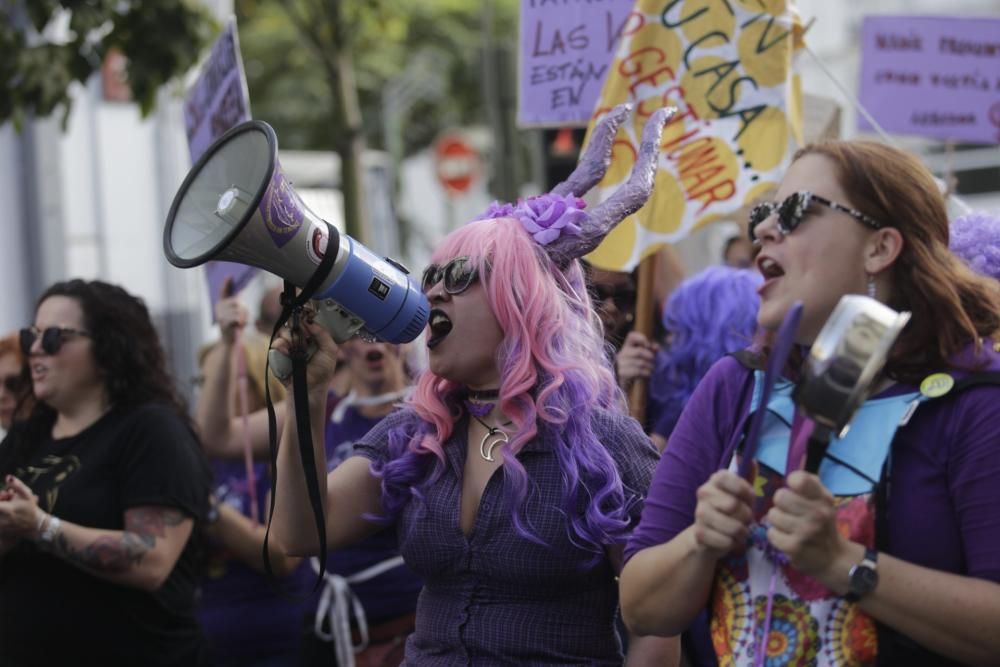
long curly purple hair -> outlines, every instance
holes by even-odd
[[[650,394],[654,402],[657,431],[665,435],[671,430],[698,383],[714,362],[727,354],[746,348],[751,342],[755,331],[759,299],[756,290],[763,278],[755,271],[718,266],[709,268],[684,281],[669,297],[665,306],[662,320],[669,337],[669,344],[657,355],[656,366],[650,385]]]
[[[976,211],[957,218],[950,223],[950,236],[949,245],[953,253],[963,260],[970,268],[980,274],[1000,280],[1000,215],[992,214],[982,211]]]

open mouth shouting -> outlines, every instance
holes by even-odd
[[[439,345],[443,340],[452,330],[453,324],[449,317],[440,309],[432,309],[429,315],[428,323],[429,329],[429,335],[427,339],[427,348],[432,349]]]
[[[364,354],[364,358],[370,368],[377,368],[381,367],[384,357],[383,351],[375,349],[376,350],[370,350]]]
[[[772,284],[785,275],[783,267],[777,262],[771,258],[763,255],[759,255],[756,261],[757,268],[763,277],[764,281],[757,290],[758,294],[762,294]]]

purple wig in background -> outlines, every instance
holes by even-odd
[[[684,281],[669,297],[664,308],[663,324],[667,332],[669,344],[657,355],[656,366],[651,381],[650,394],[653,400],[654,431],[665,437],[669,434],[698,383],[713,364],[725,355],[744,349],[750,344],[755,331],[759,299],[756,290],[763,280],[757,271],[717,266],[707,269]]]
[[[976,211],[952,220],[950,227],[950,249],[977,273],[1000,280],[1000,216],[982,211]]]

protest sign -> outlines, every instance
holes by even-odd
[[[518,125],[541,127],[585,126],[589,120],[614,54],[620,32],[633,6],[633,0],[522,0],[520,16],[520,48]]]
[[[863,54],[860,81],[860,102],[884,129],[890,132],[951,140],[991,144],[1000,143],[1000,19],[897,16],[870,16],[865,18],[862,31]],[[859,114],[859,128],[872,129],[866,119]]]
[[[186,95],[183,110],[190,156],[193,164],[213,142],[234,126],[251,119],[249,96],[239,48],[235,17],[230,17],[201,68],[200,74]],[[205,264],[209,295],[213,306],[218,299],[222,284],[227,276],[232,276],[234,293],[243,288],[255,274],[258,269],[242,264],[216,261]]]
[[[801,25],[790,0],[638,0],[627,22],[593,119],[619,103],[630,102],[634,107],[633,117],[619,129],[610,169],[598,187],[603,197],[620,187],[634,165],[643,125],[656,109],[672,104],[680,111],[666,126],[661,142],[661,153],[652,197],[639,212],[619,224],[587,259],[607,270],[628,271],[663,244],[678,241],[697,228],[733,215],[748,203],[775,188],[801,138],[800,85],[792,63],[801,44]]]

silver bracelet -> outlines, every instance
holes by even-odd
[[[38,535],[38,541],[44,545],[48,545],[52,544],[56,536],[60,532],[61,526],[61,520],[54,515],[48,514],[43,522],[43,526]]]

